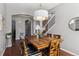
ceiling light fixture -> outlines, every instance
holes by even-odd
[[[43,21],[48,19],[48,11],[46,10],[41,9],[41,5],[42,6],[40,3],[40,9],[35,11],[34,14],[34,20],[39,21]]]

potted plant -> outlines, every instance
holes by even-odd
[[[5,37],[7,38],[5,39],[10,39],[12,35],[11,31],[10,33],[6,33]]]

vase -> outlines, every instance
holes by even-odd
[[[39,35],[37,35],[37,39],[39,39]]]

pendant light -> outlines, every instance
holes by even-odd
[[[42,6],[40,3],[40,9],[35,11],[34,14],[34,20],[39,21],[43,21],[48,19],[48,11],[43,9],[41,9],[41,5]]]

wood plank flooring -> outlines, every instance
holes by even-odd
[[[19,47],[18,43],[19,45],[19,40],[17,40],[12,47],[10,47],[6,48],[6,49],[3,56],[21,56],[21,55],[18,45]],[[74,56],[62,50],[60,50],[60,56]]]

